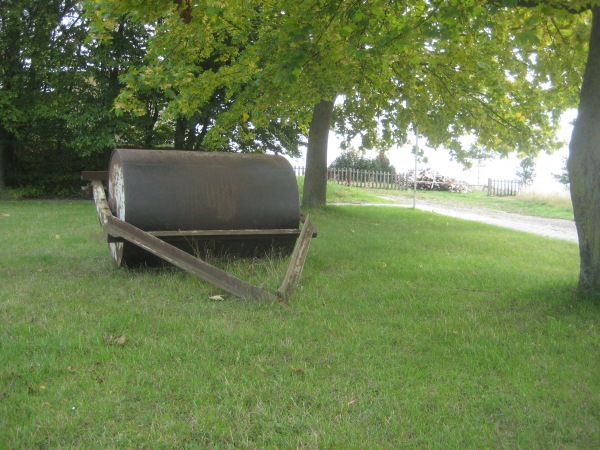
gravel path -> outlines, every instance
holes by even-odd
[[[451,205],[421,200],[417,200],[416,207],[418,209],[457,218],[485,223],[516,230],[573,242],[578,242],[577,232],[574,221],[559,219],[553,219],[509,213],[483,208],[476,208],[460,205]],[[396,202],[392,204],[379,204],[373,203],[368,205],[372,206],[405,207],[412,208],[412,200],[404,197],[385,197]]]

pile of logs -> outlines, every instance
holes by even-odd
[[[422,169],[417,172],[417,189],[422,190],[446,191],[462,193],[463,192],[471,192],[468,185],[453,178],[446,177],[431,169],[427,168],[426,169]],[[407,173],[407,180],[409,185],[414,185],[414,170],[412,170]]]

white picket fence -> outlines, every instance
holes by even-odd
[[[379,171],[371,171],[341,168],[328,168],[328,181],[339,184],[355,187],[377,189],[400,190],[406,190],[412,187],[412,180],[404,174],[395,174]],[[296,176],[305,176],[305,167],[294,167]]]
[[[490,178],[488,179],[487,196],[495,196],[499,197],[504,196],[516,196],[520,192],[523,187],[523,183],[521,181],[513,179],[514,180],[499,180]]]
[[[328,168],[328,181],[349,186],[363,188],[397,190],[408,190],[413,189],[414,185],[413,176],[412,172],[407,174],[403,173],[398,174],[394,174],[378,171],[370,171],[341,168]],[[518,179],[506,180],[489,178],[487,186],[483,186],[487,191],[487,196],[515,196],[522,190],[523,185]],[[416,181],[418,190],[450,190],[441,186],[437,187],[437,184],[443,185],[448,183],[431,180],[420,180]],[[305,176],[305,167],[293,167],[296,176]],[[467,186],[472,190],[480,190],[482,186]]]

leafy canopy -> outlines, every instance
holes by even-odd
[[[138,111],[141,107],[137,95],[148,87],[163,89],[169,101],[165,111],[173,116],[191,114],[205,107],[218,91],[232,104],[218,114],[207,139],[216,143],[232,132],[251,134],[275,121],[307,133],[312,106],[321,100],[337,98],[334,128],[349,141],[359,135],[363,148],[385,147],[406,141],[408,132],[416,126],[431,147],[447,147],[459,161],[469,156],[462,137],[476,135],[474,146],[503,154],[516,150],[521,156],[555,149],[561,144],[554,138],[561,112],[576,105],[589,31],[589,14],[573,14],[559,1],[539,2],[501,1],[479,2],[471,0],[392,2],[380,0],[357,2],[352,0],[260,1],[208,0],[197,4],[187,1],[89,0],[90,9],[100,29],[108,30],[122,14],[153,28],[143,66],[132,69],[122,80],[128,85],[117,101],[117,109]],[[575,8],[586,2],[571,2]],[[207,67],[206,61],[218,62]]]

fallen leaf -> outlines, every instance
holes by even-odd
[[[69,366],[67,367],[69,368],[67,368],[69,372],[73,373],[77,371],[77,368],[71,365]]]
[[[292,368],[292,372],[296,374],[301,374],[303,373],[303,369],[301,368]]]
[[[208,298],[211,300],[216,301],[223,301],[226,299],[223,296],[219,295],[215,295]]]
[[[0,217],[10,217],[10,214],[6,213],[0,213]]]
[[[357,400],[353,399],[349,401],[348,402],[347,406],[349,407],[353,406],[356,402],[356,401]]]
[[[60,235],[59,234],[55,234],[54,238],[58,240],[61,239]]]
[[[124,336],[115,336],[111,335],[106,338],[105,339],[106,344],[114,345],[115,344],[121,346],[121,347],[125,345],[126,341],[126,337]]]

